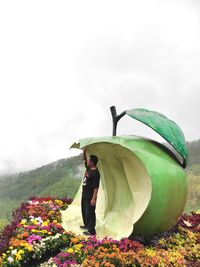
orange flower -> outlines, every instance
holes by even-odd
[[[27,244],[27,241],[25,240],[20,240],[16,238],[11,238],[9,244],[10,246],[17,247],[23,246]]]
[[[73,244],[77,244],[79,240],[77,239],[79,238],[73,237],[71,239],[71,243]]]
[[[26,230],[24,233],[20,234],[17,235],[18,240],[19,239],[23,239],[28,237],[29,235],[29,234]]]

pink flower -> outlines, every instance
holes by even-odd
[[[33,234],[31,235],[27,238],[28,243],[31,244],[35,241],[39,241],[43,238],[42,237],[38,235]]]
[[[15,260],[10,256],[7,258],[7,260],[10,264],[11,263]]]

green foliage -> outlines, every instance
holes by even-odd
[[[10,223],[9,222],[7,219],[0,219],[0,231],[3,230],[6,225]]]
[[[13,175],[6,177],[2,177],[0,183],[1,183],[0,192],[0,219],[4,219],[10,221],[12,215],[12,211],[19,206],[20,203],[28,200],[32,196],[55,196],[73,198],[79,187],[83,172],[84,167],[82,163],[82,159],[81,156],[77,156],[66,159],[63,159],[58,161],[34,170]]]
[[[191,174],[195,174],[193,175],[199,176],[200,174],[200,164],[191,164],[193,165],[189,165],[188,169],[188,173]]]
[[[200,174],[199,176],[195,175],[190,171],[189,173],[188,171],[188,193],[186,205],[185,211],[188,212],[195,211],[193,210],[198,210],[200,207]]]
[[[197,140],[190,142],[186,142],[186,143],[188,150],[189,157],[188,164],[189,166],[193,164],[198,164],[199,166],[200,162],[200,139],[198,140]]]
[[[40,192],[39,196],[49,196],[63,198],[61,197],[66,197],[66,191],[67,193],[67,197],[73,199],[80,185],[81,181],[81,179],[67,178],[67,179],[65,178],[55,183],[54,184],[49,186],[42,191]]]
[[[200,207],[200,138],[199,140],[190,142],[187,142],[188,151],[189,153],[189,157],[188,166],[186,170],[188,178],[188,194],[186,206],[185,211],[188,212],[199,209]]]
[[[21,201],[14,201],[8,198],[4,199],[1,199],[0,202],[0,220],[3,220],[10,221],[12,217],[12,211],[17,208],[18,208],[19,204],[20,206]]]

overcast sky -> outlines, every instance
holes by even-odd
[[[0,125],[0,173],[29,170],[62,158],[67,158],[80,152],[69,148],[73,142],[83,137],[112,135],[112,123],[109,106],[115,105],[119,113],[127,109],[138,108],[145,108],[161,112],[179,125],[184,132],[186,140],[195,140],[200,138],[200,125],[199,121],[200,107],[200,0],[178,1],[174,0],[158,1],[151,0],[141,1],[101,1],[41,1],[0,1]],[[138,134],[152,138],[156,138],[155,134],[144,125],[127,117],[120,121],[118,127],[118,134]]]

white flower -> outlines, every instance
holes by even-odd
[[[192,225],[190,222],[183,220],[184,224],[189,227],[193,226]]]
[[[62,235],[58,233],[57,233],[55,236],[55,238],[58,238]]]
[[[35,220],[40,224],[44,223],[43,222],[42,218],[40,217],[35,218]]]
[[[48,261],[48,263],[53,263],[53,258],[50,258]]]
[[[16,255],[17,253],[17,249],[11,251],[11,255]]]
[[[10,264],[11,263],[15,260],[10,256],[7,258],[7,260]]]

